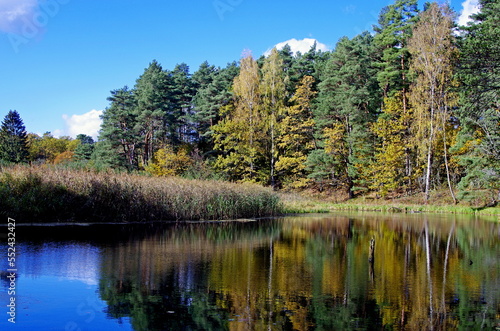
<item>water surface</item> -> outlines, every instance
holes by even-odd
[[[16,287],[17,312],[15,326],[7,322],[7,313],[0,314],[0,330],[27,330],[317,330],[374,329],[500,329],[500,223],[469,217],[458,216],[351,213],[337,213],[244,222],[36,227],[19,226],[16,230],[18,277]],[[0,302],[8,303],[8,280],[1,280]]]

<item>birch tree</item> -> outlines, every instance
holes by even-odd
[[[410,92],[410,101],[414,109],[415,119],[414,125],[415,141],[418,146],[421,159],[425,165],[424,182],[425,201],[429,201],[433,166],[437,149],[442,146],[436,146],[439,140],[443,140],[443,154],[449,188],[452,196],[455,200],[450,180],[447,150],[448,143],[446,135],[446,124],[451,118],[451,108],[456,105],[456,98],[451,89],[453,81],[453,68],[457,50],[454,42],[453,31],[453,13],[447,5],[440,5],[432,2],[421,15],[420,20],[415,26],[408,47],[412,56],[412,62],[410,68],[416,76]]]

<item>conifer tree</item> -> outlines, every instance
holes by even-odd
[[[176,122],[181,114],[181,109],[170,100],[169,88],[172,84],[172,77],[166,73],[155,59],[139,78],[136,82],[134,94],[137,104],[137,122],[135,128],[142,139],[140,146],[142,152],[141,157],[142,165],[146,165],[153,156],[155,149],[160,141],[165,135],[165,129],[168,133],[167,138],[173,143],[177,143],[178,139],[178,126]]]
[[[363,172],[365,170],[372,154],[371,133],[368,128],[368,124],[374,120],[377,109],[380,104],[380,98],[373,65],[373,37],[368,33],[364,33],[350,40],[345,37],[340,40],[331,56],[323,73],[322,81],[319,85],[319,91],[315,113],[315,119],[321,151],[315,151],[307,162],[316,180],[323,180],[319,177],[327,175],[334,186],[345,188],[350,197],[354,197],[354,191],[367,185]]]
[[[195,93],[195,84],[189,72],[189,65],[182,63],[177,65],[170,74],[171,78],[169,81],[170,85],[164,90],[160,92],[166,95],[168,101],[167,106],[168,110],[166,123],[167,129],[170,133],[171,137],[171,144],[176,147],[184,143],[193,143],[196,137],[194,119],[193,100]]]
[[[231,103],[233,97],[232,90],[232,86],[234,79],[239,73],[238,63],[234,62],[229,64],[224,68],[215,68],[203,71],[201,67],[193,76],[199,87],[194,98],[194,103],[195,109],[194,119],[196,123],[196,129],[198,136],[198,147],[202,153],[208,153],[214,150],[213,137],[213,132],[211,127],[217,124],[220,118],[219,113],[221,108]]]
[[[417,0],[398,0],[393,4],[382,9],[379,18],[378,26],[373,27],[376,32],[374,39],[374,43],[381,54],[381,57],[376,66],[381,69],[376,76],[385,98],[401,92],[403,104],[403,110],[406,110],[407,100],[407,94],[410,81],[408,73],[410,61],[410,54],[408,50],[408,40],[411,36],[412,28],[418,18]]]
[[[459,162],[465,168],[465,173],[459,184],[462,191],[461,196],[465,198],[474,197],[472,188],[490,189],[493,193],[492,201],[500,201],[500,42],[500,30],[499,26],[500,18],[500,0],[479,0],[480,12],[472,16],[473,21],[466,27],[461,27],[460,59],[458,76],[462,84],[460,88],[461,106],[457,110],[457,116],[460,121],[461,130],[455,150],[460,153]]]
[[[74,152],[74,156],[76,160],[82,161],[86,161],[90,160],[92,154],[94,149],[94,145],[95,143],[92,137],[84,134],[79,134],[76,138],[79,142],[79,143]]]
[[[94,159],[100,157],[106,158],[98,161],[102,164],[110,164],[122,166],[131,169],[137,169],[138,163],[138,148],[141,142],[140,130],[137,126],[137,103],[134,92],[126,86],[123,88],[111,91],[111,96],[107,98],[111,103],[109,107],[104,110],[101,116],[102,121],[99,139],[101,142],[99,148],[105,145],[106,147],[94,155]],[[109,163],[106,159],[113,159]],[[109,152],[106,148],[111,149]]]
[[[15,110],[10,110],[2,122],[0,133],[0,159],[10,162],[18,163],[27,161],[28,157],[27,135],[25,127],[19,113]]]

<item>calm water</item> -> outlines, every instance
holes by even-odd
[[[97,225],[82,227],[17,227],[16,324],[8,323],[7,309],[9,281],[3,276],[0,289],[0,301],[3,307],[0,316],[0,330],[305,330],[396,329],[420,330],[435,329],[500,329],[500,223],[465,217],[391,214],[330,214],[248,222],[200,223],[160,225]],[[5,257],[1,268],[6,271]]]

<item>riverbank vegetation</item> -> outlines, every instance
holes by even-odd
[[[423,203],[425,198],[423,193],[409,197],[405,197],[396,199],[378,199],[368,196],[362,196],[354,199],[346,200],[341,198],[336,200],[327,195],[315,195],[302,193],[285,193],[280,195],[283,206],[284,212],[290,214],[317,213],[324,213],[340,211],[371,211],[395,213],[437,213],[460,214],[469,214],[491,216],[493,220],[498,221],[500,218],[500,207],[495,207],[484,203],[488,200],[487,194],[482,196],[478,193],[476,201],[464,201],[457,204],[453,204],[445,189],[430,192],[430,202],[427,204]]]
[[[341,38],[333,51],[322,52],[313,47],[305,54],[295,53],[287,46],[256,59],[246,51],[241,60],[221,69],[205,62],[192,75],[187,64],[179,64],[173,70],[165,69],[156,61],[151,62],[132,88],[125,87],[110,91],[109,106],[103,112],[101,130],[97,141],[86,135],[56,138],[49,134],[26,134],[18,112],[9,112],[3,123],[0,138],[0,158],[12,162],[30,162],[34,164],[58,164],[78,169],[78,177],[98,172],[123,171],[157,177],[111,176],[117,185],[102,177],[105,190],[123,189],[131,195],[142,180],[153,188],[163,183],[185,182],[172,176],[196,179],[217,179],[231,182],[254,183],[284,191],[306,191],[334,196],[341,195],[347,200],[372,198],[382,205],[395,199],[410,199],[424,205],[433,205],[432,192],[447,190],[452,205],[495,206],[500,200],[500,91],[499,1],[479,0],[480,11],[466,27],[455,26],[455,15],[446,4],[429,3],[420,11],[415,0],[398,0],[381,11],[374,33],[364,32],[352,38]],[[35,177],[25,177],[21,182],[45,183],[43,175],[37,171]],[[156,202],[139,200],[136,204],[157,209]],[[153,189],[141,187],[140,192],[153,196]],[[218,211],[212,214],[227,217],[232,214]],[[100,190],[82,186],[82,190]],[[165,215],[155,210],[155,217]]]
[[[122,173],[118,174],[109,172],[99,173],[93,171],[75,170],[42,166],[35,167],[23,166],[3,168],[0,172],[0,213],[5,217],[15,218],[17,223],[28,222],[138,222],[142,221],[215,220],[262,217],[276,215],[282,212],[278,196],[270,189],[253,184],[238,184],[216,181],[192,180],[173,177],[159,178]]]

